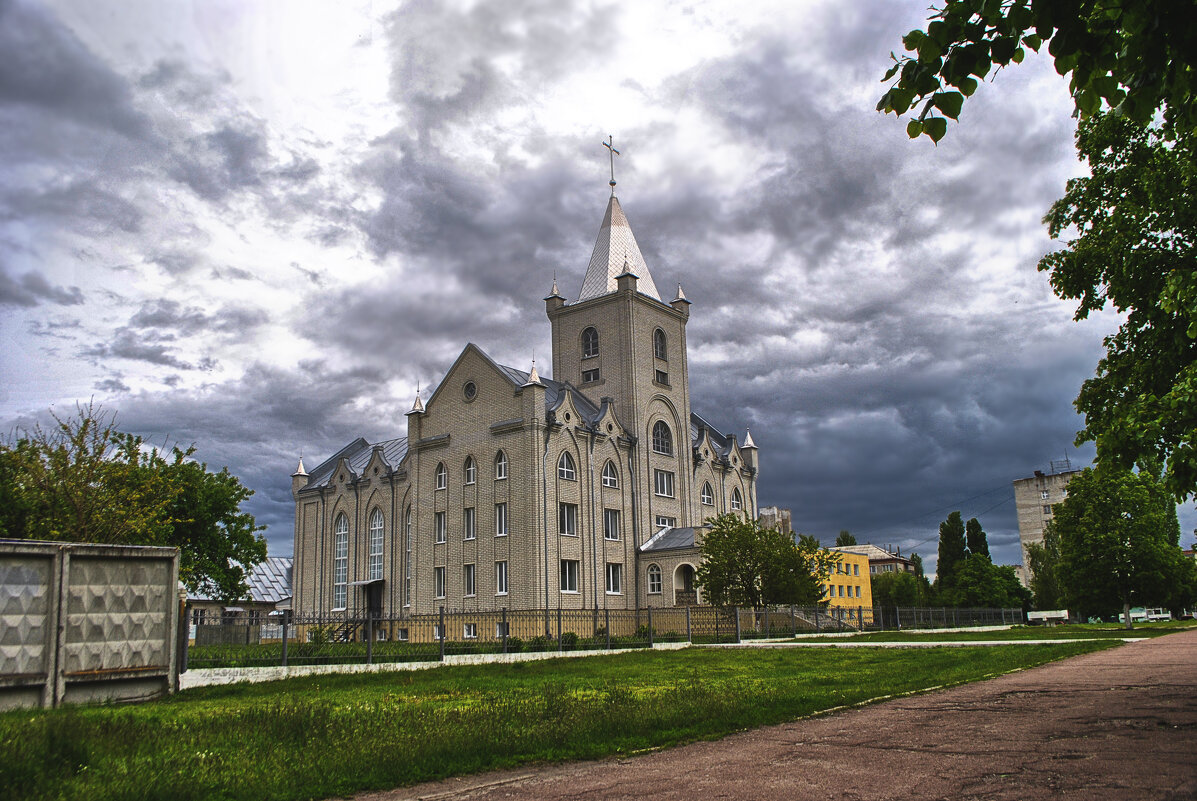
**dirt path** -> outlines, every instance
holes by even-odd
[[[399,801],[403,799],[645,799],[787,799],[1020,799],[1197,799],[1197,634],[1194,630],[1136,643],[957,688],[752,731],[635,757],[497,772],[356,797],[360,801]]]

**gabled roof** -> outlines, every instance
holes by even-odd
[[[705,428],[720,458],[727,458],[731,453],[733,438],[723,433],[702,417],[695,413],[690,414],[690,433],[692,447],[696,447],[701,438],[701,429]]]
[[[637,286],[640,293],[660,301],[661,298],[617,198],[612,194],[604,217],[578,299],[582,301],[615,292],[617,288],[616,277],[626,272],[636,275],[639,280]]]
[[[831,550],[865,556],[871,561],[889,561],[893,560],[905,562],[911,562],[908,558],[900,556],[877,546],[867,543],[862,545],[844,546],[835,546],[828,549]]]
[[[546,410],[553,411],[560,407],[563,402],[566,389],[570,391],[573,397],[575,407],[583,417],[585,422],[591,425],[599,421],[601,408],[571,384],[541,377],[538,382],[546,388]],[[497,365],[502,372],[517,386],[524,386],[530,380],[530,373],[505,365]]]
[[[369,462],[375,445],[382,446],[384,459],[393,468],[397,468],[406,455],[408,447],[407,437],[401,437],[371,444],[363,438],[359,437],[311,471],[309,481],[305,489],[321,487],[329,485],[332,477],[342,458],[348,459],[350,467],[359,476]]]

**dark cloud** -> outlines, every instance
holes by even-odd
[[[130,392],[130,387],[126,384],[118,377],[114,376],[100,381],[95,384],[95,389],[100,392],[112,394],[122,394]]]
[[[94,128],[109,129],[131,138],[145,138],[151,128],[144,116],[134,108],[133,99],[126,82],[93,54],[45,8],[22,0],[6,0],[0,4],[0,107],[9,104],[24,106]]]
[[[82,291],[76,286],[65,287],[53,284],[40,274],[31,272],[19,276],[11,276],[0,268],[0,306],[34,307],[46,302],[62,306],[81,305],[84,300]]]
[[[144,302],[136,313],[129,318],[128,328],[144,330],[149,329],[172,337],[176,334],[182,336],[219,332],[232,333],[242,337],[269,320],[266,312],[260,309],[237,306],[224,306],[210,314],[197,307],[183,305],[176,301],[165,299],[159,299]]]

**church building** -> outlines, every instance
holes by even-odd
[[[719,431],[691,408],[686,329],[692,307],[679,285],[672,301],[663,301],[616,196],[612,192],[580,291],[572,302],[560,294],[555,281],[545,302],[552,335],[552,379],[497,363],[475,344],[467,344],[425,403],[418,394],[407,418],[407,435],[371,444],[360,437],[308,472],[301,461],[292,478],[295,516],[292,608],[301,615],[371,610],[385,617],[503,609],[628,609],[702,602],[693,579],[698,562],[696,530],[707,518],[730,511],[756,518],[758,454],[749,432],[743,441]]]

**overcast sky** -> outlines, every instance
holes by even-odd
[[[1071,446],[1081,422],[1070,404],[1118,320],[1107,314],[1077,324],[1034,265],[1051,246],[1040,218],[1077,173],[1066,82],[1038,57],[983,84],[940,146],[905,138],[905,122],[874,112],[889,54],[925,18],[927,2],[582,3],[542,0],[465,4],[442,2],[0,2],[0,423],[6,431],[93,398],[150,441],[191,444],[211,467],[227,466],[257,493],[249,504],[276,555],[291,554],[293,515],[288,479],[301,452],[309,468],[352,439],[402,436],[415,389],[435,386],[467,341],[506,364],[547,370],[550,338],[542,300],[556,274],[564,295],[576,299],[609,193],[606,136],[615,136],[619,196],[657,284],[666,293],[680,280],[693,304],[689,332],[693,409],[741,438],[747,425],[761,449],[760,503],[792,508],[796,528],[830,543],[840,529],[935,558],[937,523],[953,510],[982,519],[997,562],[1020,561],[1011,482],[1066,456],[1087,465],[1093,450]],[[1181,507],[1184,532],[1197,521]]]

